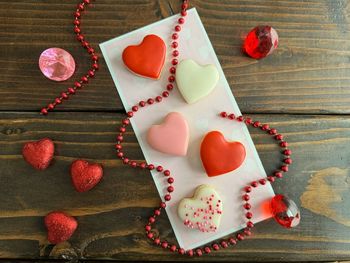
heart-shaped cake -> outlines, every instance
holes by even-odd
[[[131,71],[137,75],[153,79],[159,79],[164,64],[166,53],[166,47],[164,41],[159,37],[155,35],[147,35],[139,45],[132,45],[125,48],[122,54],[122,59],[127,68]]]
[[[192,228],[196,228],[203,232],[215,232],[219,227],[223,210],[223,204],[222,200],[219,195],[212,186],[206,185],[201,185],[196,189],[192,198],[185,198],[180,201],[178,208],[178,214],[180,218],[187,227]]]
[[[226,141],[222,133],[218,131],[212,131],[207,133],[203,140],[201,144],[200,154],[202,162],[207,174],[209,177],[221,175],[227,173],[236,169],[241,166],[244,161],[246,156],[246,152],[245,148],[243,144],[239,142],[230,142]]]
[[[22,152],[23,157],[27,163],[28,163],[36,169],[41,170],[43,170],[47,168],[52,160],[54,155],[54,144],[51,139],[47,138],[43,138],[43,139],[36,141],[26,143],[23,147]]]
[[[190,104],[194,103],[210,94],[214,89],[219,79],[219,74],[217,68],[211,64],[202,66],[190,59],[182,60],[177,67],[176,72],[176,82],[179,90],[186,102]]]
[[[180,156],[186,155],[188,146],[189,138],[189,128],[186,120],[180,113],[174,112],[170,112],[165,118],[163,123],[158,125],[153,125],[148,131],[147,136],[147,140],[150,146],[154,149],[164,153]]]
[[[88,161],[84,160],[77,160],[72,163],[71,168],[71,177],[73,185],[78,192],[84,192],[88,191],[94,187],[99,183],[103,176],[103,169],[101,165],[96,163],[89,163]]]
[[[47,238],[49,242],[53,244],[57,244],[63,242],[67,240],[72,236],[76,229],[78,225],[76,219],[70,216],[65,213],[57,211],[53,212],[51,212],[47,214],[44,220],[46,228],[47,228]]]

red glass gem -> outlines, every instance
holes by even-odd
[[[260,59],[265,57],[273,52],[277,48],[278,44],[278,35],[275,29],[269,26],[257,26],[250,31],[247,36],[244,42],[243,49],[249,56],[256,59]]]
[[[289,198],[279,194],[272,198],[270,205],[271,205],[271,211],[273,215],[275,220],[282,226],[288,228],[294,227],[298,225],[300,221],[300,213],[299,209],[295,203],[290,199]]]

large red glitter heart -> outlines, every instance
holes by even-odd
[[[47,138],[44,138],[40,140],[39,141],[29,142],[24,145],[22,150],[22,154],[25,160],[32,166],[36,169],[41,170],[43,170],[47,168],[53,158],[54,152],[54,144],[51,139]]]
[[[46,229],[47,227],[47,238],[49,242],[53,244],[57,244],[63,242],[67,240],[72,236],[76,229],[78,225],[76,219],[62,212],[51,212],[44,218]]]
[[[227,173],[236,169],[241,166],[246,156],[245,146],[239,142],[227,142],[222,134],[218,131],[213,131],[208,133],[202,141],[201,146],[200,153],[203,165],[209,177],[221,175]]]
[[[126,47],[123,52],[122,57],[124,64],[134,73],[141,76],[154,79],[158,79],[159,78],[164,64],[166,52],[166,47],[164,41],[159,37],[155,35],[147,35],[139,45],[135,45]]]
[[[85,192],[91,189],[99,183],[103,176],[103,169],[101,165],[94,163],[90,163],[84,160],[77,160],[72,163],[71,168],[71,174],[72,182],[75,188],[78,192]]]

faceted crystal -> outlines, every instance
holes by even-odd
[[[62,81],[66,80],[72,76],[75,70],[75,62],[71,54],[64,50],[60,48],[49,48],[42,52],[39,59],[39,66],[42,73],[48,78],[52,80],[58,81]]]
[[[290,199],[289,198],[282,195],[277,195],[271,199],[271,210],[275,220],[281,225],[284,227],[289,228],[294,227],[298,225],[300,221],[300,212],[296,204]]]
[[[256,59],[260,59],[265,57],[273,52],[277,48],[278,44],[278,35],[275,29],[269,26],[257,26],[250,31],[247,36],[244,42],[243,49],[249,56]]]

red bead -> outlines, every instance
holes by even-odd
[[[129,163],[129,159],[128,158],[124,158],[123,161],[124,164],[128,164]]]
[[[258,121],[257,121],[253,123],[253,126],[257,128],[258,127],[262,124]]]
[[[270,205],[271,207],[271,211],[273,215],[275,220],[282,226],[288,228],[294,227],[299,224],[300,220],[300,213],[299,209],[295,203],[290,199],[282,195],[276,195],[276,196],[272,198]]]
[[[197,256],[202,256],[203,254],[202,250],[200,249],[196,249],[196,252]]]
[[[292,164],[292,159],[290,158],[286,158],[285,160],[284,158],[284,163],[288,164]]]
[[[147,234],[147,236],[150,240],[151,239],[154,237],[154,234],[150,232],[150,233]]]
[[[251,212],[247,212],[246,214],[246,218],[249,219],[251,219],[253,215]]]
[[[173,56],[176,57],[180,54],[179,53],[178,50],[174,50],[172,53]]]
[[[133,106],[132,109],[132,111],[137,112],[138,110],[138,106]]]
[[[149,164],[147,168],[150,170],[153,170],[155,168],[153,164]]]
[[[239,233],[238,235],[237,233],[237,239],[240,241],[244,240],[244,236],[243,235]]]
[[[250,197],[248,194],[245,194],[242,196],[243,200],[248,201],[249,201]]]
[[[174,191],[174,187],[172,186],[168,186],[167,191],[170,193]]]
[[[250,118],[246,118],[245,123],[249,125],[252,123],[252,119]]]
[[[166,201],[170,201],[171,199],[171,195],[170,194],[166,194],[164,197],[164,198]]]
[[[124,119],[122,122],[123,125],[129,125],[130,123],[129,119]]]
[[[175,74],[176,72],[176,68],[175,67],[171,67],[170,70],[169,70],[171,74]]]
[[[84,5],[82,4],[78,4],[77,7],[80,11],[83,11],[84,9]]]
[[[257,26],[250,31],[247,36],[244,42],[243,49],[249,56],[256,59],[260,59],[265,57],[273,52],[277,48],[278,44],[278,36],[276,31],[272,27],[268,26]]]
[[[184,18],[179,18],[178,21],[179,24],[184,24],[185,21]]]
[[[174,41],[174,43],[173,41],[171,45],[172,47],[173,48],[177,48],[178,46],[178,42]]]
[[[93,61],[97,61],[98,60],[98,56],[96,55],[92,55],[91,58]]]
[[[63,99],[68,99],[68,95],[64,92],[63,93],[62,91],[61,96]]]
[[[124,156],[123,152],[118,152],[117,155],[118,158],[122,158]]]
[[[282,147],[288,147],[288,143],[284,141],[285,142],[281,142],[280,145]]]
[[[135,161],[131,161],[130,164],[130,166],[134,167],[133,168],[137,167],[137,162]]]
[[[169,176],[170,175],[170,171],[169,170],[165,170],[163,174],[165,175],[163,176]]]
[[[265,185],[266,184],[266,180],[264,179],[260,179],[259,182],[261,185]]]
[[[282,176],[284,175],[280,172],[275,172],[274,176],[275,174],[275,177],[280,178],[284,177]]]
[[[253,222],[249,221],[247,223],[247,227],[251,228],[255,227],[254,226]]]
[[[229,113],[228,118],[232,120],[235,119],[235,115],[234,114],[230,114]]]
[[[166,207],[166,203],[165,202],[161,202],[160,205],[160,207],[164,209]]]
[[[278,133],[275,137],[276,140],[282,140],[283,139],[283,135],[279,134]]]
[[[177,32],[181,31],[181,26],[177,25],[176,27],[175,25],[175,31]]]
[[[251,205],[249,203],[245,203],[244,206],[244,207],[246,210],[250,210],[251,209]]]
[[[223,241],[220,243],[223,248],[227,248],[228,246],[227,242],[225,241]]]
[[[141,169],[145,169],[146,167],[146,163],[143,162],[139,164],[139,166]]]
[[[80,18],[81,16],[80,12],[75,12],[74,15],[76,18]]]
[[[123,136],[119,135],[117,137],[117,141],[119,141],[119,142],[123,141]]]
[[[221,112],[220,115],[221,117],[226,118],[227,117],[227,113],[225,112]]]
[[[140,101],[139,104],[140,107],[143,107],[147,104],[143,101]]]
[[[212,250],[208,247],[205,247],[204,250],[205,253],[209,254],[211,251]]]
[[[282,167],[281,165],[281,170],[284,172],[288,172],[289,169],[288,166],[284,165]]]
[[[151,98],[150,97],[147,101],[148,104],[152,105],[154,102],[155,101]]]
[[[272,176],[268,176],[267,178],[269,182],[273,183],[275,180],[276,179]]]
[[[291,155],[292,153],[292,151],[288,149],[287,149],[283,151],[283,154],[286,155]]]
[[[168,247],[168,243],[165,241],[164,240],[161,244],[162,248],[167,248]]]
[[[245,188],[245,192],[250,193],[252,190],[251,186],[246,186]]]
[[[191,249],[187,251],[186,254],[191,257],[194,255],[193,250]]]
[[[46,115],[48,114],[48,112],[46,108],[42,108],[41,110],[41,114]]]
[[[51,103],[50,103],[47,108],[51,110],[54,109],[55,106]]]
[[[146,225],[145,228],[145,229],[148,233],[151,229],[151,226],[150,225]]]
[[[177,59],[173,59],[172,61],[172,65],[177,65],[178,64],[178,60]]]
[[[67,90],[69,94],[75,94],[76,91],[74,91],[76,90],[70,87],[67,89]]]
[[[177,33],[173,33],[172,35],[172,39],[176,40],[177,38],[178,40],[178,34]]]
[[[257,187],[258,185],[259,184],[255,181],[254,180],[251,184],[252,187]]]
[[[228,240],[230,244],[235,245],[237,243],[235,239],[231,237],[232,238],[228,238],[230,239]]]
[[[154,211],[154,215],[159,216],[161,213],[161,211],[157,209]]]
[[[212,245],[213,249],[216,251],[220,249],[219,245],[215,243],[215,244]]]
[[[157,166],[156,170],[159,172],[162,172],[163,171],[163,167],[161,166]]]
[[[92,66],[93,69],[98,70],[99,69],[99,65],[96,63],[95,62]]]
[[[90,0],[84,0],[83,2],[86,4],[90,4]]]
[[[116,144],[115,147],[117,150],[121,150],[122,149],[122,145],[120,144]]]
[[[90,47],[89,49],[88,47],[88,53],[91,54],[95,52],[95,50],[94,49]]]
[[[269,133],[272,135],[276,134],[277,132],[278,131],[274,128],[270,129]]]
[[[94,77],[95,74],[93,70],[89,70],[88,73],[89,77]]]
[[[244,235],[249,236],[251,235],[251,231],[250,231],[247,229],[244,230]]]
[[[174,183],[174,178],[173,177],[169,177],[167,180],[168,183],[170,184]]]
[[[263,124],[265,125],[262,125],[261,129],[264,131],[270,130],[269,129],[269,125],[267,124]]]
[[[155,238],[154,241],[155,244],[158,245],[160,244],[160,239],[159,238]]]
[[[153,216],[149,218],[149,223],[151,223],[151,224],[155,222],[155,218]]]
[[[86,76],[82,76],[84,77],[81,77],[81,81],[84,83],[87,83],[88,82],[88,78]]]
[[[62,102],[60,98],[56,98],[55,101],[56,104],[60,104]]]
[[[155,98],[157,102],[161,102],[162,101],[162,97],[160,96],[158,96]]]
[[[187,9],[188,8],[188,4],[187,3],[183,3],[181,7],[183,9]]]
[[[173,89],[173,85],[172,84],[168,84],[167,86],[167,90],[170,91]]]
[[[73,24],[74,22],[74,25],[79,26],[80,25],[80,21],[78,20],[74,20]]]
[[[183,248],[179,248],[178,252],[180,255],[184,255],[185,254],[185,250]]]
[[[244,120],[243,116],[238,116],[237,119],[238,121],[242,122]]]
[[[85,42],[82,42],[82,46],[85,48],[86,48],[90,45],[89,44],[87,41],[83,41]]]
[[[82,87],[81,83],[77,82],[75,82],[74,85],[76,88],[81,88]]]
[[[127,115],[129,118],[133,117],[133,112],[131,111],[130,110],[127,114]]]
[[[74,30],[75,33],[78,34],[81,32],[80,28],[79,27],[75,27]]]
[[[165,98],[169,96],[169,92],[168,91],[164,91],[162,94],[163,98],[164,96]]]
[[[175,252],[177,248],[176,245],[172,245],[170,248],[171,253],[172,252]]]
[[[168,81],[172,83],[173,82],[175,81],[175,77],[173,76],[169,76],[168,79]]]
[[[187,14],[187,13],[184,9],[182,12],[181,10],[181,15],[184,16],[188,15]]]

